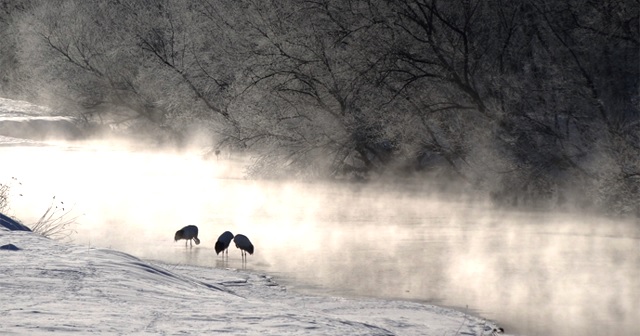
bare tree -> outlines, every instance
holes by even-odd
[[[386,115],[378,109],[378,78],[377,70],[384,61],[385,55],[371,54],[371,45],[377,45],[375,39],[386,28],[375,9],[363,1],[341,2],[337,1],[295,2],[251,2],[252,15],[248,24],[252,29],[257,46],[253,52],[252,62],[248,70],[251,77],[248,98],[269,102],[273,106],[271,114],[262,109],[260,115],[267,116],[251,126],[261,139],[269,139],[280,151],[262,159],[273,159],[273,155],[280,156],[281,168],[298,169],[317,166],[319,159],[328,170],[320,174],[337,174],[345,169],[359,171],[363,173],[379,168],[393,145],[383,132]]]
[[[640,207],[632,194],[640,189],[639,45],[637,1],[481,0],[294,1],[220,0],[83,1],[25,2],[28,6],[0,12],[0,39],[17,48],[1,57],[2,64],[19,64],[17,71],[3,67],[3,78],[74,107],[87,122],[101,121],[154,134],[158,131],[182,142],[194,129],[210,138],[213,152],[225,146],[252,153],[255,159],[250,173],[263,176],[353,176],[366,178],[391,172],[418,174],[458,182],[490,192],[502,202],[535,204],[539,200],[558,202],[572,191],[586,203],[633,211]]]

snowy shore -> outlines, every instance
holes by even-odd
[[[215,335],[220,334],[243,335],[491,335],[497,326],[493,323],[455,310],[411,302],[369,299],[354,300],[336,297],[304,295],[290,291],[268,275],[239,270],[169,264],[143,260],[122,252],[58,242],[27,231],[9,220],[0,221],[0,335],[98,334],[129,335]],[[0,146],[43,145],[27,136],[37,131],[41,123],[67,122],[63,117],[51,116],[48,109],[20,101],[0,98],[0,115],[6,136],[0,136]]]
[[[290,292],[267,275],[250,273],[241,270],[152,263],[118,251],[93,248],[58,242],[27,231],[11,231],[0,225],[0,246],[12,245],[18,248],[0,248],[0,298],[2,305],[0,312],[0,330],[3,335],[41,335],[54,333],[73,334],[164,334],[214,335],[219,334],[244,335],[491,335],[496,325],[488,321],[450,309],[409,302],[361,299],[355,300],[334,297],[308,296]]]

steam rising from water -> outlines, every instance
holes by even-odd
[[[231,246],[228,261],[216,256],[213,247],[218,235],[226,230],[247,235],[256,246],[256,253],[250,257],[246,267],[281,275],[284,281],[301,290],[319,289],[341,295],[365,295],[426,301],[461,307],[467,305],[484,316],[496,319],[510,329],[531,335],[544,334],[569,335],[631,334],[640,330],[640,225],[636,223],[573,215],[535,213],[501,212],[482,206],[451,201],[422,193],[364,187],[243,180],[242,162],[229,160],[202,160],[199,152],[162,153],[93,144],[69,149],[62,146],[44,147],[5,147],[0,149],[5,163],[0,182],[15,176],[23,185],[13,185],[12,211],[27,224],[42,214],[53,196],[80,215],[75,243],[96,247],[111,247],[148,259],[222,267],[242,267],[239,251]],[[172,240],[174,232],[189,223],[200,227],[201,246],[190,248]]]

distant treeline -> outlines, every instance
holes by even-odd
[[[408,177],[448,183],[484,192],[499,203],[523,205],[559,205],[578,202],[581,206],[640,215],[640,71],[639,2],[634,0],[308,0],[9,0],[0,2],[0,66],[2,95],[47,103],[89,125],[105,125],[181,142],[194,133],[205,134],[212,142],[212,151],[245,151],[256,158],[250,172],[263,177],[370,179]]]

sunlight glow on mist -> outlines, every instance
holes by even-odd
[[[341,289],[340,295],[373,295],[380,297],[432,301],[449,305],[481,307],[489,318],[498,318],[539,334],[553,332],[558,335],[587,334],[590,319],[622,333],[633,329],[636,319],[632,314],[640,309],[638,286],[640,255],[640,227],[625,222],[568,214],[505,212],[464,202],[448,201],[423,193],[356,185],[244,180],[243,160],[203,160],[199,151],[161,152],[95,143],[67,148],[62,146],[2,148],[3,159],[13,164],[5,166],[0,181],[18,178],[12,185],[11,214],[28,224],[36,220],[52,201],[53,196],[79,216],[74,243],[94,247],[109,247],[152,260],[222,267],[241,267],[239,250],[231,246],[228,262],[215,255],[213,247],[218,236],[226,230],[247,235],[255,245],[255,253],[249,259],[249,268],[288,275],[312,286]],[[201,245],[186,249],[183,242],[173,242],[174,231],[191,224],[199,226]]]
[[[138,150],[130,152],[128,148],[108,148],[92,145],[68,149],[60,147],[32,147],[5,150],[4,158],[13,163],[12,170],[3,172],[8,176],[16,177],[20,183],[13,186],[12,191],[23,195],[12,199],[12,210],[27,223],[37,220],[55,196],[55,202],[64,202],[79,215],[77,243],[91,243],[88,241],[109,241],[108,246],[117,247],[134,242],[139,245],[146,241],[159,241],[172,242],[173,232],[186,225],[193,224],[199,226],[201,240],[211,246],[222,231],[231,230],[234,234],[244,233],[254,240],[258,239],[264,242],[258,246],[285,244],[292,241],[293,237],[307,236],[307,243],[301,245],[304,249],[317,247],[305,232],[308,221],[316,210],[308,198],[300,197],[295,189],[287,185],[261,185],[254,181],[242,180],[243,169],[239,161],[202,160],[200,152],[167,153]],[[275,221],[268,218],[286,219]]]

